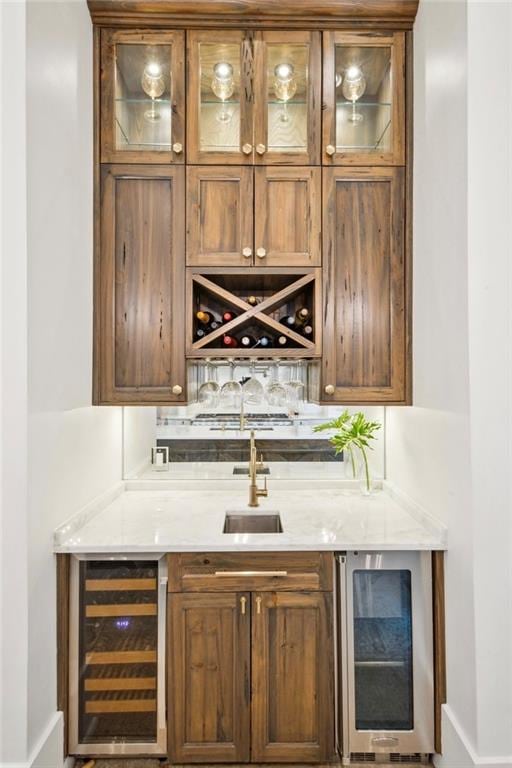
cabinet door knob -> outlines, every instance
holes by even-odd
[[[242,251],[242,255],[246,258],[250,258],[252,255],[252,248],[248,247],[244,247]]]
[[[334,155],[336,151],[335,147],[332,145],[330,144],[326,146],[326,154],[330,156]]]
[[[259,143],[256,147],[256,152],[260,155],[261,155],[265,154],[266,150],[266,146],[263,144]]]
[[[240,598],[241,610],[241,614],[244,615],[245,615],[246,611],[246,606],[247,598],[243,596]]]
[[[327,395],[333,395],[335,391],[335,387],[331,384],[329,384],[325,386],[325,390],[324,390]]]
[[[175,395],[181,395],[183,391],[183,389],[181,385],[174,385],[172,388],[172,393]]]
[[[262,259],[263,258],[266,256],[266,249],[262,247],[261,247],[257,249],[256,254],[258,257]]]
[[[174,153],[179,154],[183,151],[183,147],[182,143],[178,142],[177,142],[173,144],[172,148]]]
[[[251,154],[253,148],[251,144],[249,143],[244,143],[242,147],[242,152],[247,155]]]

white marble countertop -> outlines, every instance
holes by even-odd
[[[241,550],[251,551],[324,550],[433,550],[446,548],[446,529],[416,507],[408,507],[398,493],[388,485],[367,497],[345,482],[274,479],[269,485],[269,498],[261,498],[259,512],[280,512],[283,529],[281,534],[226,534],[222,532],[226,512],[255,512],[247,506],[248,494],[247,477],[229,479],[194,482],[185,480],[166,483],[163,489],[156,480],[152,487],[145,483],[143,489],[130,489],[130,483],[123,484],[115,498],[77,514],[55,532],[55,551],[82,553],[139,553],[185,551],[218,551]]]

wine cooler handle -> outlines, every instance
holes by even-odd
[[[243,596],[240,598],[241,610],[241,614],[244,615],[245,615],[246,611],[246,606],[247,598]]]
[[[256,605],[257,611],[256,609],[257,614],[261,614],[261,606],[262,600],[261,596],[257,596],[256,599]]]

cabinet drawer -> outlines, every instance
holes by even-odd
[[[242,590],[247,591],[256,590],[260,591],[285,590],[331,591],[333,586],[333,553],[304,552],[294,553],[259,552],[255,553],[189,553],[168,555],[169,583],[169,592],[183,592],[206,591],[217,592]]]

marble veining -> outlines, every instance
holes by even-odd
[[[261,500],[260,511],[279,511],[284,531],[280,534],[222,534],[226,511],[253,512],[247,505],[247,480],[240,478],[235,482],[184,483],[174,488],[146,490],[126,490],[89,519],[81,518],[81,526],[59,528],[55,535],[55,552],[105,553],[245,550],[250,551],[323,550],[422,550],[445,549],[445,529],[425,524],[417,515],[413,515],[384,489],[376,491],[369,497],[362,495],[360,491],[340,484],[329,487],[328,483],[274,482],[270,489],[269,497]]]

